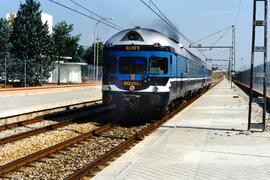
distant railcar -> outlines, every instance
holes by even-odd
[[[111,37],[105,44],[104,49],[103,72],[103,83],[102,87],[103,97],[103,102],[109,104],[116,104],[123,112],[139,113],[163,111],[166,112],[172,103],[178,100],[189,96],[202,89],[210,86],[212,69],[211,65],[202,60],[191,53],[187,50],[182,45],[159,32],[151,29],[137,28],[124,30]]]

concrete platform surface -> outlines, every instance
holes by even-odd
[[[59,88],[55,90],[51,89],[47,89],[41,90],[34,92],[18,93],[14,92],[6,94],[0,94],[0,118],[30,112],[51,108],[63,106],[71,104],[79,103],[94,100],[101,99],[102,95],[101,86],[88,86],[90,87],[74,88]]]
[[[240,94],[231,88],[228,81],[224,80],[183,111],[178,114],[171,120],[119,158],[101,171],[92,179],[96,180],[115,179],[119,180],[126,179],[167,179],[209,179],[213,180],[230,179],[270,179],[270,137],[269,133],[251,133],[245,132],[246,128],[248,109],[247,103],[240,97],[233,97]]]

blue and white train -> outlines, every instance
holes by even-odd
[[[143,113],[147,111],[167,111],[169,106],[178,100],[192,95],[202,89],[210,86],[212,69],[211,65],[192,54],[180,44],[174,40],[157,31],[150,29],[136,27],[136,28],[124,30],[111,37],[105,44],[104,49],[103,72],[103,83],[102,87],[103,97],[103,102],[107,104],[115,104],[121,109],[126,112]]]

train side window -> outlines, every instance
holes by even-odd
[[[113,74],[117,72],[117,70],[116,59],[113,57],[104,57],[103,66],[103,72],[106,74]]]
[[[149,62],[149,73],[152,74],[167,74],[168,72],[168,59],[163,57],[150,57]]]

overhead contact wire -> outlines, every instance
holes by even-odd
[[[65,8],[77,13],[86,17],[93,20],[98,22],[99,21],[98,19],[88,15],[84,13],[74,9],[65,5],[60,3],[53,0],[49,0],[49,1],[58,5]],[[100,21],[100,23],[112,28],[118,30],[122,30],[119,28],[114,26],[102,21]]]
[[[88,12],[89,12],[94,15],[101,19],[103,19],[104,19],[105,23],[106,22],[122,30],[123,30],[123,28],[119,26],[112,22],[105,19],[104,18],[104,17],[101,16],[87,8],[82,5],[78,3],[73,0],[70,0],[72,3],[87,11]]]
[[[161,17],[163,16],[158,13],[143,0],[139,0],[147,7],[161,19],[172,29],[181,36],[188,42],[191,44],[193,43],[190,39],[177,29],[175,29],[177,28],[170,23],[172,22],[167,22],[169,21],[165,19],[167,18]],[[207,58],[206,55],[202,53],[200,49],[196,48],[201,55],[205,57],[204,58],[208,59]],[[164,14],[163,12],[162,14]]]

